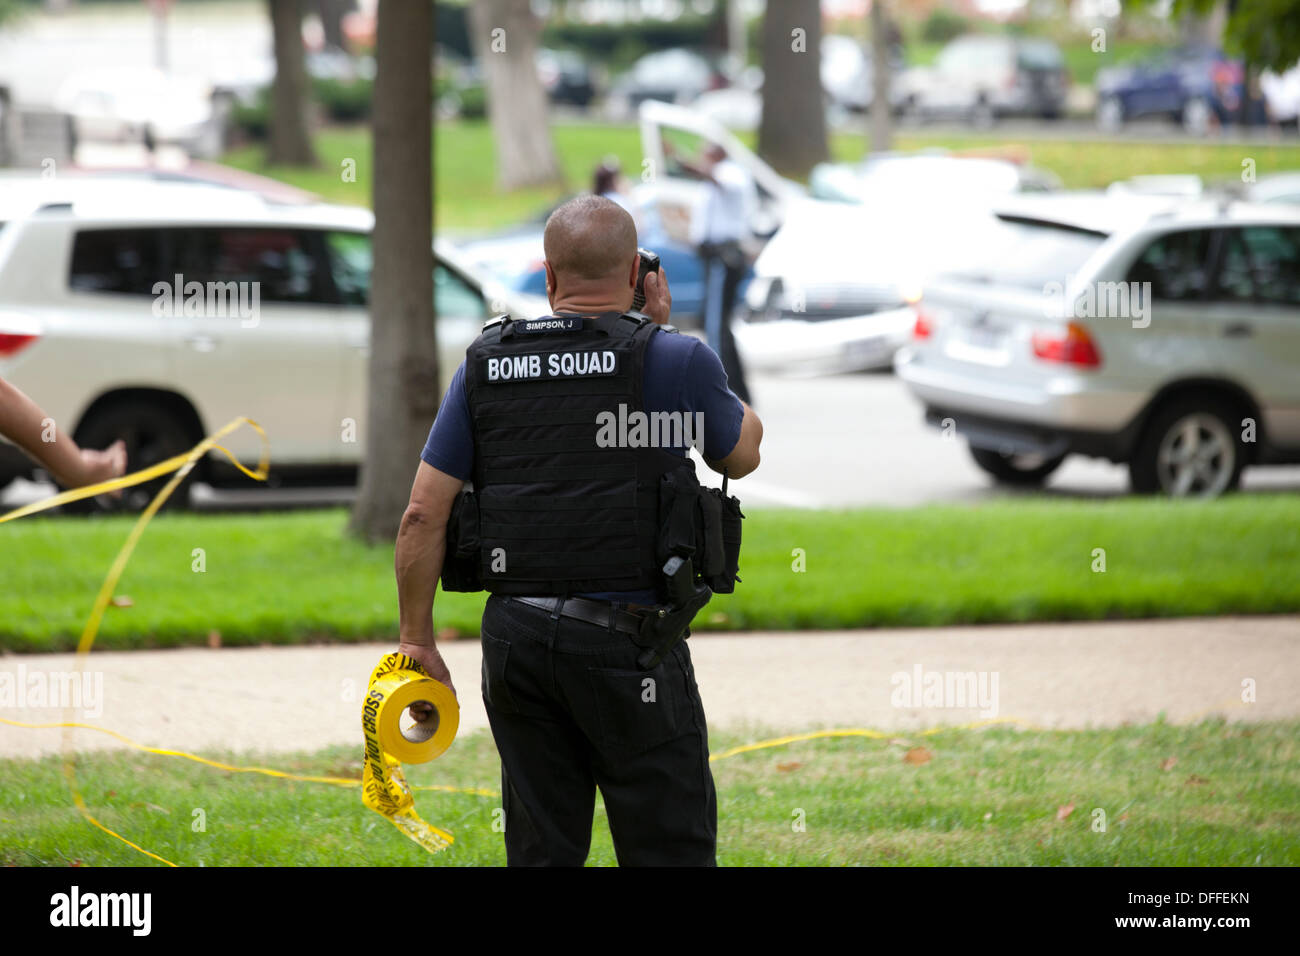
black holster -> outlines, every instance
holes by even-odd
[[[441,584],[444,591],[472,592],[482,590],[481,542],[479,528],[479,512],[476,494],[471,490],[463,490],[455,499],[447,525],[444,560],[441,575]]]

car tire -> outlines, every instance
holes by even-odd
[[[1228,404],[1210,399],[1189,399],[1176,401],[1158,409],[1144,428],[1129,466],[1131,488],[1139,494],[1163,494],[1173,497],[1215,497],[1238,488],[1248,454],[1235,424],[1241,417]]]
[[[1124,124],[1124,112],[1123,105],[1119,98],[1114,96],[1109,96],[1102,99],[1097,106],[1096,115],[1097,126],[1102,131],[1108,133],[1115,133],[1120,131]]]
[[[184,418],[164,402],[132,398],[112,402],[94,410],[81,422],[76,431],[75,440],[80,447],[102,449],[121,438],[126,443],[128,474],[169,459],[192,448],[203,436],[195,434]],[[140,512],[144,509],[171,477],[167,475],[143,484],[124,489],[119,498],[103,495],[78,501],[64,507],[74,513]],[[198,469],[197,466],[172,493],[163,507],[172,509],[188,507],[190,486]]]
[[[1032,487],[1041,485],[1065,460],[1066,454],[1045,458],[1038,456],[1007,454],[1000,451],[970,446],[970,453],[976,464],[999,483],[1019,487]]]
[[[972,108],[969,115],[969,119],[972,126],[978,129],[990,129],[995,125],[996,117],[992,107],[986,100],[980,99]]]

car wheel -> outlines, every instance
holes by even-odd
[[[1123,106],[1118,97],[1110,96],[1102,99],[1097,108],[1096,117],[1098,128],[1105,132],[1111,133],[1118,132],[1124,124],[1124,115]]]
[[[105,448],[120,438],[126,444],[128,474],[161,462],[189,450],[203,437],[194,435],[183,419],[165,404],[139,399],[126,399],[95,409],[78,427],[74,438],[81,447]],[[107,494],[84,499],[67,506],[67,510],[78,513],[115,512],[138,512],[144,510],[172,475],[168,475],[125,489],[117,499]],[[194,476],[193,472],[173,491],[163,508],[188,507],[189,489]]]
[[[1204,135],[1209,129],[1212,112],[1209,103],[1204,99],[1198,97],[1185,102],[1182,112],[1182,126],[1187,133],[1199,136]]]
[[[1008,453],[971,446],[970,451],[975,463],[999,483],[1021,487],[1041,485],[1064,461],[1066,454],[1049,457],[1041,455]]]
[[[970,113],[970,121],[973,126],[980,129],[989,129],[995,124],[995,114],[990,104],[981,98],[973,107]]]
[[[1145,429],[1130,465],[1130,480],[1134,491],[1141,493],[1161,493],[1174,497],[1212,498],[1238,487],[1246,456],[1244,448],[1234,436],[1234,422],[1239,418],[1224,405],[1206,400],[1177,402],[1158,411]]]

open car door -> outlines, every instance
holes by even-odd
[[[755,236],[764,239],[771,236],[783,222],[787,205],[792,199],[807,194],[803,187],[779,175],[718,122],[692,109],[656,101],[646,101],[640,105],[639,118],[644,162],[642,179],[653,184],[652,202],[668,235],[676,241],[689,243],[691,218],[706,184],[684,173],[676,159],[665,154],[664,143],[669,140],[681,156],[698,157],[707,143],[716,143],[725,149],[729,157],[748,171],[757,186],[757,201],[750,227]]]

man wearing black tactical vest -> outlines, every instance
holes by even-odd
[[[413,657],[435,678],[453,685],[433,640],[432,611],[437,579],[446,590],[489,590],[482,623],[482,694],[501,760],[505,843],[509,865],[582,865],[589,852],[596,789],[603,797],[620,865],[715,865],[717,798],[708,760],[707,728],[687,645],[689,619],[712,592],[733,590],[740,542],[740,511],[734,498],[700,487],[687,449],[692,443],[726,482],[756,469],[763,426],[750,408],[730,391],[720,360],[706,345],[667,326],[671,302],[666,276],[646,275],[644,313],[630,312],[639,266],[634,223],[626,211],[605,198],[584,195],[558,208],[547,222],[544,238],[550,317],[501,317],[488,323],[451,382],[424,450],[395,546],[400,612],[400,652]]]

